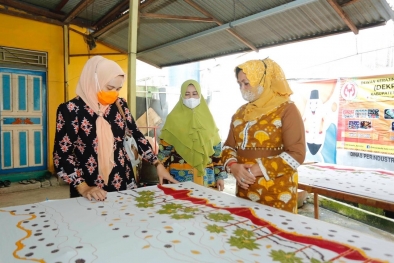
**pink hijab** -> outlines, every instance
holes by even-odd
[[[96,130],[98,142],[98,163],[99,175],[101,175],[104,181],[105,185],[107,185],[110,172],[111,172],[114,165],[114,151],[113,153],[114,138],[110,124],[102,117],[108,107],[103,105],[98,102],[97,93],[99,89],[96,82],[95,73],[97,73],[98,83],[102,90],[106,90],[106,85],[114,78],[118,76],[124,76],[125,74],[119,65],[115,62],[100,56],[95,56],[87,61],[83,69],[77,86],[76,93],[98,116],[96,123]]]

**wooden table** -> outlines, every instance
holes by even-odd
[[[319,209],[318,194],[337,199],[366,205],[391,211],[394,211],[394,191],[392,190],[394,186],[394,173],[389,171],[354,167],[330,164],[318,164],[302,165],[298,168],[298,188],[314,194],[314,214],[316,219],[319,218]]]
[[[383,240],[352,230],[311,218],[282,211],[210,189],[191,183],[181,183],[175,185],[153,186],[109,194],[105,202],[91,202],[83,198],[77,198],[37,203],[0,209],[0,222],[2,229],[0,236],[0,262],[125,262],[266,262],[394,262],[394,242]]]

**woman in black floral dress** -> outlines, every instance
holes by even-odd
[[[177,183],[159,161],[148,141],[138,129],[125,100],[118,97],[118,92],[123,84],[125,74],[117,63],[99,56],[95,56],[87,61],[82,71],[76,92],[77,97],[67,102],[60,104],[57,111],[57,120],[55,142],[53,154],[55,169],[59,177],[70,184],[70,197],[84,196],[90,200],[105,200],[107,192],[137,188],[130,160],[123,145],[123,138],[125,134],[125,124],[131,132],[138,145],[139,154],[145,159],[156,166],[160,182],[166,179],[172,182]],[[125,113],[126,124],[116,105],[117,100]]]

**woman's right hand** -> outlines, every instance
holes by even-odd
[[[164,165],[160,163],[160,164],[157,165],[157,172],[159,179],[159,184],[162,185],[165,179],[172,183],[179,183],[167,170],[164,166]]]
[[[248,186],[255,183],[256,177],[251,173],[249,169],[254,165],[250,164],[242,164],[236,163],[231,165],[231,174],[236,178],[238,186],[246,190],[250,187]]]
[[[107,192],[104,190],[100,188],[94,186],[94,187],[89,186],[85,183],[81,183],[77,188],[78,192],[84,197],[88,199],[90,201],[94,200],[93,199],[97,201],[104,201],[106,198]]]

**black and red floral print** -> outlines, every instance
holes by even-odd
[[[97,154],[98,142],[96,132],[96,120],[98,116],[79,96],[67,102],[59,105],[57,112],[55,143],[53,154],[55,169],[60,178],[70,184],[70,196],[75,197],[80,196],[76,188],[80,183],[85,182],[90,186],[96,186],[110,192],[124,190],[136,187],[132,166],[129,158],[123,145],[123,139],[125,132],[125,124],[122,117],[115,103],[109,106],[106,110],[103,116],[111,126],[114,138],[114,142],[113,149],[107,149],[114,151],[114,165],[108,180],[108,185],[105,185],[102,176],[98,174],[98,158]],[[137,127],[124,99],[118,98],[119,102],[123,109],[126,117],[128,127],[137,143],[139,154],[151,163],[155,162],[158,158],[154,154],[151,146]]]

